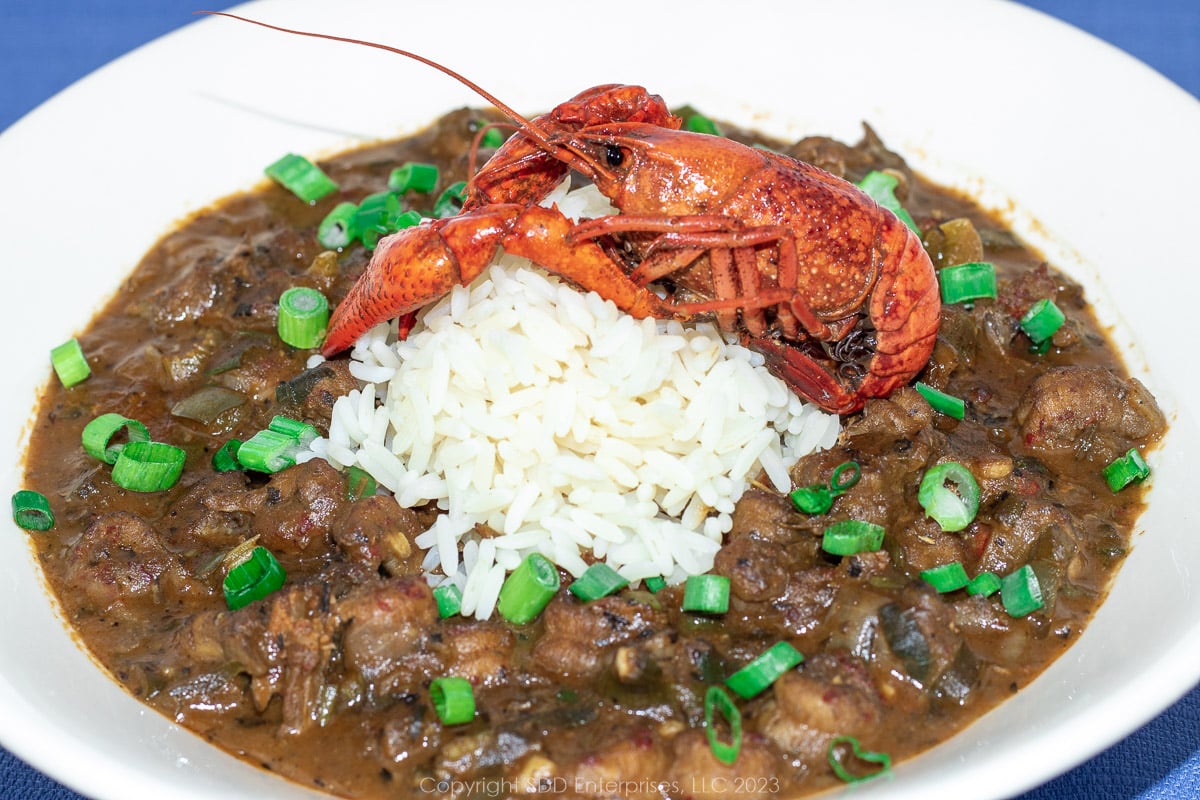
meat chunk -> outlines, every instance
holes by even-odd
[[[250,515],[241,511],[220,509],[210,502],[210,497],[245,491],[248,481],[246,475],[238,470],[211,474],[198,481],[174,504],[163,519],[171,521],[163,535],[177,547],[197,547],[201,545],[220,548],[228,547],[238,542],[249,527]]]
[[[715,558],[714,573],[730,577],[731,594],[743,600],[763,602],[777,598],[783,593],[788,581],[787,559],[784,548],[770,542],[760,540],[754,536],[743,536],[732,540],[719,551]]]
[[[331,529],[345,502],[345,479],[323,459],[314,459],[274,474],[266,486],[251,490],[227,492],[211,497],[208,503],[214,510],[247,512],[253,515],[251,533],[260,537],[258,542],[273,552],[311,556],[319,555],[327,551],[332,539]]]
[[[725,764],[715,758],[705,731],[693,728],[679,734],[672,739],[672,760],[668,774],[672,784],[680,788],[682,796],[700,800],[708,798],[716,800],[734,796],[741,798],[765,798],[775,796],[778,783],[770,779],[779,774],[782,761],[764,737],[752,732],[745,734],[737,759],[731,764]]]
[[[788,672],[773,683],[774,698],[758,717],[759,730],[785,752],[819,771],[825,770],[827,748],[834,737],[841,735],[862,736],[870,732],[882,717],[882,704],[863,662],[859,659],[831,654],[820,654],[808,660],[800,670]]]
[[[219,656],[226,664],[234,664],[251,678],[250,694],[260,711],[277,695],[282,699],[281,734],[301,734],[318,721],[322,688],[325,684],[325,672],[334,651],[333,641],[339,620],[332,610],[328,587],[321,584],[287,585],[263,599],[235,612],[198,619],[186,639],[196,652]]]
[[[488,686],[501,684],[505,682],[512,668],[516,638],[511,629],[495,621],[448,626],[442,632],[448,673],[466,678],[475,686]]]
[[[388,693],[406,657],[422,649],[439,614],[430,586],[421,578],[399,578],[384,581],[357,591],[342,599],[338,605],[338,616],[348,622],[342,638],[344,661],[348,668],[365,678],[376,694],[384,695]]]
[[[349,360],[328,361],[306,370],[295,377],[276,386],[276,399],[294,412],[290,415],[311,423],[326,433],[335,400],[353,390],[360,388],[359,382],[349,373]]]
[[[1054,455],[1070,455],[1092,461],[1107,463],[1137,442],[1157,438],[1165,429],[1165,419],[1153,397],[1139,381],[1133,378],[1124,380],[1104,367],[1065,366],[1050,370],[1033,381],[1018,405],[1015,415],[1024,444],[1036,452]]]
[[[162,603],[166,597],[186,593],[208,591],[187,574],[178,558],[168,550],[153,527],[140,517],[126,512],[114,512],[97,518],[70,549],[64,579],[74,588],[84,610],[122,615]]]
[[[662,612],[635,600],[618,596],[609,596],[587,603],[582,603],[561,594],[547,606],[543,616],[545,632],[534,647],[534,660],[540,669],[554,676],[566,679],[589,679],[599,676],[612,662],[613,650],[618,646],[638,638],[647,637],[663,626],[666,618]]]
[[[335,542],[351,559],[375,571],[382,567],[392,576],[414,575],[420,572],[421,554],[411,541],[426,528],[415,511],[400,506],[393,497],[378,495],[354,501],[334,522],[331,533]]]

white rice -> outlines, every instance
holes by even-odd
[[[835,443],[839,420],[800,400],[764,368],[762,356],[725,340],[715,325],[631,318],[594,293],[582,294],[521,259],[503,254],[480,278],[427,308],[407,340],[396,341],[396,323],[381,324],[363,336],[352,351],[351,371],[365,386],[335,401],[328,438],[315,441],[312,450],[338,468],[357,464],[407,508],[433,501],[445,512],[415,543],[426,551],[423,568],[430,583],[455,582],[463,592],[462,614],[484,619],[492,614],[503,578],[526,556],[537,551],[576,577],[592,559],[603,560],[632,582],[661,575],[671,584],[710,570],[725,533],[731,529],[733,506],[761,470],[780,492],[791,489],[787,470],[800,456]],[[565,183],[548,201],[573,218],[614,213],[603,198],[591,188],[566,194]],[[482,538],[477,525],[494,532]]]

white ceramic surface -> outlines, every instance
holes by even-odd
[[[683,15],[674,4],[615,0],[573,14],[583,30],[555,31],[556,14],[460,0],[451,32],[436,29],[439,4],[261,0],[242,11],[278,24],[377,39],[412,48],[465,72],[520,110],[541,110],[597,82],[641,83],[675,103],[691,102],[713,115],[789,137],[818,132],[855,140],[864,119],[927,176],[967,189],[1008,214],[1020,233],[1088,286],[1137,370],[1173,420],[1169,438],[1151,460],[1156,472],[1152,503],[1110,598],[1080,641],[1029,688],[949,742],[899,767],[892,778],[854,788],[859,798],[1004,797],[1026,789],[1102,750],[1172,703],[1200,679],[1200,589],[1192,588],[1200,542],[1187,457],[1200,452],[1194,408],[1200,386],[1188,322],[1194,318],[1200,259],[1189,238],[1196,229],[1200,160],[1183,156],[1200,141],[1200,104],[1138,62],[1063,24],[1000,0],[851,0],[789,4],[742,0],[733,16],[725,0],[694,0]],[[10,343],[0,436],[22,452],[37,390],[48,375],[46,352],[79,329],[171,222],[223,195],[256,183],[262,167],[287,150],[319,155],[368,140],[410,132],[452,107],[478,103],[466,90],[423,67],[376,51],[283,35],[223,19],[204,19],[116,61],[60,95],[0,136],[6,207],[0,219],[10,302],[2,330]],[[0,544],[0,743],[24,759],[83,793],[100,798],[303,797],[303,791],[229,758],[125,695],[75,645],[46,594],[23,532],[7,522]],[[16,489],[21,467],[14,461],[2,474],[1,497]],[[550,65],[566,53],[589,63]]]

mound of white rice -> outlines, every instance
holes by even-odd
[[[708,571],[732,520],[733,506],[761,470],[780,492],[789,490],[788,468],[800,455],[834,444],[839,420],[801,401],[762,366],[762,356],[725,340],[713,324],[684,327],[674,321],[636,320],[593,293],[583,295],[521,259],[504,255],[471,286],[459,288],[425,311],[407,341],[396,341],[396,323],[381,325],[362,337],[352,352],[351,370],[366,386],[336,401],[328,436],[311,447],[338,468],[357,464],[407,508],[433,501],[445,512],[415,543],[426,550],[424,568],[430,583],[455,582],[463,592],[462,613],[483,619],[492,615],[503,578],[531,552],[539,552],[576,577],[592,557],[606,562],[630,581],[661,575],[671,584]],[[604,208],[576,207],[582,192],[551,198],[568,214],[598,216]]]

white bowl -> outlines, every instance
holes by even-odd
[[[710,114],[788,137],[820,132],[855,141],[864,119],[926,176],[967,190],[1007,214],[1018,231],[1057,265],[1086,284],[1134,370],[1156,394],[1173,424],[1164,446],[1153,455],[1154,489],[1137,541],[1108,599],[1080,641],[1028,688],[946,743],[896,768],[894,778],[855,787],[860,798],[1003,797],[1028,789],[1104,749],[1168,706],[1200,679],[1200,594],[1190,584],[1200,553],[1186,454],[1198,453],[1195,399],[1200,388],[1190,330],[1200,259],[1188,238],[1196,224],[1200,160],[1177,157],[1200,141],[1200,104],[1137,62],[1083,34],[1016,5],[982,0],[850,0],[790,5],[744,0],[732,14],[727,0],[694,0],[683,15],[675,5],[609,0],[567,30],[554,29],[559,14],[460,0],[451,27],[440,29],[438,4],[262,0],[240,10],[258,19],[410,46],[471,76],[519,110],[544,109],[588,86],[608,82],[643,83],[673,104],[691,102]],[[224,19],[206,19],[144,47],[75,85],[0,136],[0,168],[7,197],[21,199],[1,217],[11,304],[2,326],[11,348],[1,419],[6,439],[23,451],[38,387],[48,378],[47,351],[81,328],[162,232],[190,211],[258,181],[262,167],[287,150],[317,154],[412,131],[453,107],[480,103],[471,93],[425,67],[376,51],[288,36]],[[23,533],[13,527],[0,540],[0,744],[65,784],[98,798],[304,796],[308,793],[229,757],[125,695],[79,650],[48,596]],[[4,497],[17,488],[21,467],[4,472]],[[563,54],[593,57],[575,64],[550,63]]]

